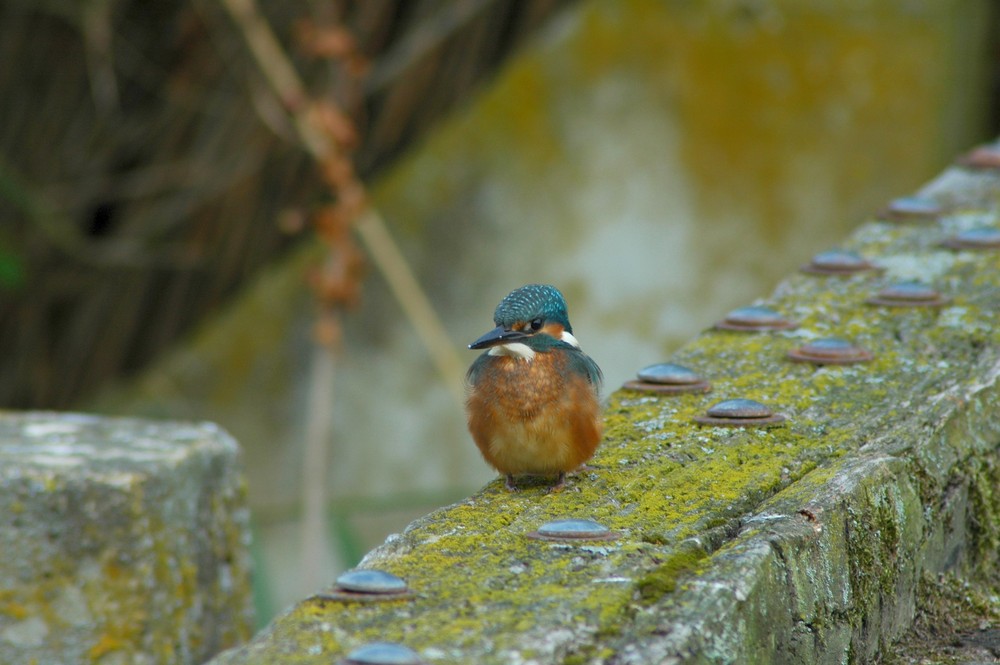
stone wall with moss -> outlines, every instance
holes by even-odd
[[[360,567],[382,569],[405,579],[412,594],[396,600],[361,602],[321,591],[280,616],[249,644],[220,656],[214,663],[326,663],[369,642],[394,642],[412,649],[427,663],[595,663],[868,662],[908,628],[913,619],[918,583],[928,574],[997,569],[1000,532],[1000,320],[1000,249],[955,249],[941,244],[957,234],[979,228],[986,237],[1000,228],[1000,173],[955,167],[920,192],[942,210],[939,216],[868,220],[843,244],[878,267],[852,275],[794,274],[763,302],[799,324],[795,329],[766,332],[708,330],[669,359],[695,369],[714,384],[711,393],[668,396],[623,389],[612,394],[606,413],[606,435],[597,456],[556,494],[537,484],[511,494],[498,479],[470,498],[422,518],[366,556]],[[762,401],[787,420],[769,428],[716,427],[693,422],[712,404],[732,397]],[[847,339],[873,353],[872,361],[849,366],[790,362],[788,350],[829,335]],[[563,518],[594,519],[618,535],[612,540],[545,541],[527,537],[544,523]],[[933,306],[885,306],[867,300],[892,284],[911,281],[935,288],[944,299]]]
[[[168,423],[67,414],[2,412],[0,424],[0,663],[13,664],[61,663],[114,665],[195,664],[246,639],[253,629],[248,552],[249,531],[245,489],[235,441],[215,425]]]

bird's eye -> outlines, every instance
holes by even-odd
[[[532,331],[537,331],[541,329],[543,321],[540,318],[536,318],[530,322],[530,327]]]

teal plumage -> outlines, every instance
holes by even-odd
[[[561,324],[567,332],[572,333],[564,297],[559,290],[550,285],[530,284],[515,290],[503,298],[494,311],[494,325],[510,327],[514,325],[519,321],[529,321],[537,317]]]

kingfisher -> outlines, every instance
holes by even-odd
[[[566,473],[575,470],[592,457],[601,439],[602,424],[599,394],[603,376],[598,365],[582,351],[570,325],[565,299],[559,290],[551,285],[529,284],[515,290],[503,298],[493,313],[496,327],[468,345],[471,350],[486,349],[472,364],[467,375],[469,390],[466,406],[469,430],[485,461],[505,477],[507,490],[516,491],[515,474],[554,475],[556,479],[552,492],[563,488]]]

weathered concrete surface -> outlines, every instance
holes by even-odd
[[[249,584],[248,513],[236,442],[214,425],[166,423],[65,414],[0,412],[0,662],[7,664],[119,664],[200,663],[222,649],[237,644],[251,633],[253,624]]]
[[[367,556],[361,566],[386,569],[406,579],[418,596],[411,600],[365,604],[310,598],[277,619],[248,645],[220,656],[214,663],[325,663],[361,644],[385,640],[406,643],[430,663],[598,663],[867,662],[911,623],[918,579],[927,572],[997,566],[1000,529],[1000,252],[944,250],[938,243],[958,229],[984,225],[996,227],[1000,176],[950,170],[926,189],[952,209],[938,222],[898,224],[871,220],[846,243],[886,269],[846,278],[795,274],[782,283],[768,303],[801,322],[797,330],[778,333],[706,332],[672,358],[702,372],[714,382],[713,394],[663,398],[621,390],[612,396],[606,415],[607,437],[589,469],[577,474],[562,493],[546,494],[541,486],[511,494],[496,481],[475,496],[419,520]],[[789,418],[786,425],[762,431],[695,426],[691,419],[719,399],[746,396],[772,405]],[[805,340],[830,334],[849,338],[876,354],[871,364],[819,367],[788,362],[785,353]],[[548,519],[590,517],[621,533],[616,541],[557,545],[524,537]],[[864,300],[888,283],[913,277],[934,285],[953,300],[942,308],[890,308],[867,305]]]

